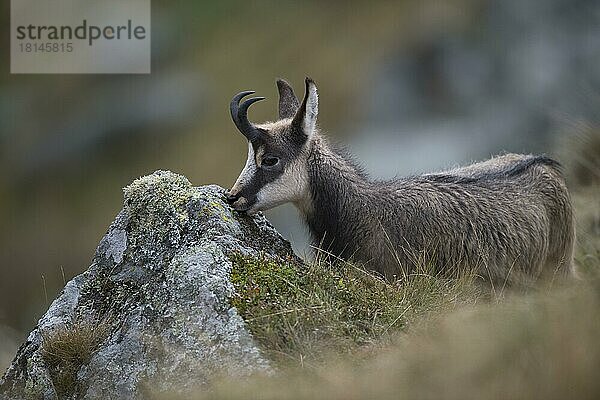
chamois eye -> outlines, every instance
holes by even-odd
[[[279,162],[279,158],[275,157],[263,157],[261,165],[263,165],[261,166],[272,167],[278,164]]]

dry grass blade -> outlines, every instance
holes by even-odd
[[[82,366],[87,364],[98,347],[106,338],[110,332],[110,325],[107,320],[89,319],[58,327],[47,333],[43,334],[43,341],[41,349],[42,356],[50,372],[56,392],[60,397],[71,393],[75,390],[77,373]]]

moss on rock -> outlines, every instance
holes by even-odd
[[[189,218],[186,206],[195,194],[194,188],[187,178],[169,171],[163,171],[159,170],[150,175],[139,178],[124,188],[124,208],[129,218],[128,232],[127,236],[130,252],[135,251],[140,255],[150,257],[155,255],[148,252],[166,245],[175,246],[179,243],[182,228],[188,223]]]
[[[407,277],[400,285],[390,283],[351,264],[320,261],[306,265],[292,260],[278,260],[266,256],[254,257],[235,253],[231,257],[233,265],[230,278],[237,292],[231,301],[248,325],[251,332],[267,355],[273,360],[279,362],[293,360],[304,363],[314,361],[321,361],[323,356],[332,351],[338,352],[357,351],[361,345],[378,343],[390,333],[405,329],[411,319],[434,311],[440,311],[461,302],[473,301],[478,295],[470,277],[456,280],[443,279],[426,273],[420,273]]]

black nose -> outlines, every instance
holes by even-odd
[[[239,193],[235,194],[232,194],[229,190],[226,194],[226,199],[229,204],[233,204],[235,202],[240,198],[240,194]]]

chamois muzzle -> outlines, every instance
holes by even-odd
[[[236,202],[241,196],[239,192],[237,193],[232,193],[231,189],[226,192],[226,199],[229,204],[232,204]]]
[[[230,104],[230,111],[232,119],[239,131],[251,142],[257,140],[261,135],[261,131],[248,120],[247,111],[250,106],[254,103],[265,99],[265,97],[254,97],[246,100],[240,104],[239,103],[242,98],[248,95],[255,93],[255,91],[243,91],[234,96]]]

